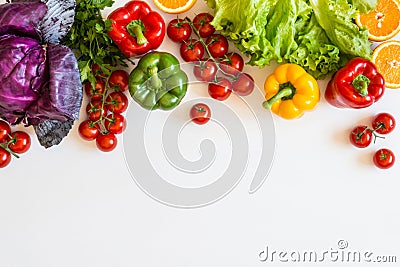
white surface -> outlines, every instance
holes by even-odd
[[[388,89],[383,98],[371,107],[363,110],[339,110],[328,105],[322,97],[316,110],[297,120],[288,121],[275,117],[277,143],[276,157],[268,179],[258,192],[249,196],[248,187],[252,177],[247,176],[229,195],[217,203],[203,208],[189,210],[172,208],[156,202],[141,191],[130,176],[125,164],[121,144],[114,152],[107,154],[99,152],[93,143],[86,142],[77,137],[77,123],[71,133],[59,146],[46,150],[40,147],[32,130],[29,130],[33,140],[32,149],[18,160],[14,159],[9,167],[0,171],[0,266],[9,267],[74,267],[181,266],[235,266],[291,265],[258,261],[258,254],[268,245],[270,249],[292,251],[312,250],[320,253],[331,248],[337,249],[337,242],[342,239],[347,241],[352,251],[370,251],[377,255],[395,255],[400,262],[400,210],[399,206],[400,164],[396,163],[392,169],[383,171],[374,167],[371,160],[373,152],[381,147],[391,148],[400,159],[400,127],[384,139],[364,150],[356,149],[348,143],[348,134],[352,127],[362,123],[369,123],[371,117],[378,112],[387,111],[400,120],[400,92]],[[262,69],[246,67],[245,71],[251,72],[260,88],[273,67]],[[199,0],[194,9],[185,14],[192,17],[207,7]],[[167,38],[160,50],[176,53],[177,49]],[[193,152],[184,144],[189,141],[184,139],[180,145],[184,155],[193,156]],[[176,16],[164,15],[166,22]],[[309,264],[297,263],[292,266],[308,266]],[[120,6],[123,1],[117,1],[113,8]],[[331,266],[330,261],[317,266]],[[135,121],[128,121],[130,127],[134,127]],[[322,92],[326,82],[320,82]],[[344,263],[345,267],[355,263]]]

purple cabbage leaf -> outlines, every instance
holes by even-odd
[[[2,56],[0,60],[0,117],[15,125],[21,123],[27,126],[33,125],[40,143],[46,148],[59,143],[68,133],[74,121],[78,119],[83,97],[79,70],[77,60],[70,48],[60,45],[59,42],[68,32],[73,23],[75,2],[70,0],[60,1],[52,0],[34,1],[17,1],[0,5],[0,52]]]

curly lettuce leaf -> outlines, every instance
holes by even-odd
[[[335,71],[345,63],[348,59],[356,56],[370,58],[372,52],[366,29],[360,29],[353,21],[356,14],[362,10],[371,8],[376,0],[363,1],[359,0],[269,0],[265,1],[259,0],[242,0],[238,1],[220,0],[206,0],[208,5],[215,10],[212,25],[235,44],[238,49],[252,58],[247,64],[263,67],[270,64],[273,59],[279,62],[289,62],[299,64],[315,77],[319,79]]]
[[[215,12],[212,24],[217,30],[221,30],[242,52],[250,55],[252,64],[261,65],[259,66],[268,64],[274,57],[274,56],[270,42],[266,37],[266,32],[265,25],[267,25],[267,18],[271,8],[275,4],[276,0],[260,0],[242,1],[220,0],[214,0],[208,4],[215,5]]]
[[[353,5],[353,7],[362,13],[366,13],[365,14],[372,10],[376,7],[378,0],[349,0],[349,3]]]
[[[368,39],[368,34],[367,29],[360,29],[353,21],[358,11],[350,4],[345,0],[310,0],[310,3],[316,16],[317,21],[325,31],[328,37],[334,45],[336,45],[342,53],[354,56],[364,57],[369,59],[371,56],[371,43]]]

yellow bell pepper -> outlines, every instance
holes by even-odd
[[[265,96],[266,101],[262,104],[266,109],[270,109],[274,113],[286,119],[292,119],[297,118],[303,115],[305,111],[309,111],[313,109],[319,101],[320,97],[320,93],[318,84],[316,80],[301,67],[295,64],[286,63],[288,64],[283,64],[277,67],[273,73],[267,77],[264,84]]]

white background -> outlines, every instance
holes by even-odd
[[[267,246],[271,250],[323,252],[332,248],[337,250],[337,242],[342,239],[347,241],[351,251],[370,251],[377,255],[395,255],[400,262],[400,210],[399,205],[400,163],[387,171],[374,168],[372,157],[375,150],[385,146],[392,149],[400,159],[400,128],[367,149],[356,149],[348,143],[348,133],[357,124],[370,124],[371,118],[379,112],[391,112],[400,122],[399,91],[389,89],[380,101],[367,109],[357,110],[340,110],[328,105],[322,97],[316,109],[297,120],[286,121],[274,115],[277,142],[275,160],[267,180],[257,193],[248,195],[251,176],[245,176],[243,180],[227,197],[212,205],[197,209],[178,209],[163,205],[149,197],[140,190],[131,177],[125,163],[122,143],[111,153],[100,153],[92,142],[84,142],[77,134],[77,122],[67,138],[58,146],[46,150],[39,145],[31,128],[27,129],[33,140],[31,150],[19,159],[13,159],[9,167],[0,171],[0,266],[9,267],[74,267],[181,266],[189,267],[212,266],[309,266],[303,263],[259,262],[258,255]],[[262,69],[246,66],[245,71],[252,74],[261,89],[266,76],[273,71],[274,66]],[[195,7],[184,14],[192,18],[201,11],[209,11],[203,1],[199,0]],[[166,38],[160,50],[176,53],[179,47]],[[190,140],[183,138],[181,147],[188,147]],[[321,93],[325,90],[326,81],[320,81]],[[126,1],[117,1],[112,9],[122,5]],[[167,22],[176,16],[163,14]],[[318,266],[333,266],[328,260]],[[355,266],[351,263],[338,264],[334,266]],[[134,127],[135,122],[128,120],[128,127]],[[367,266],[380,266],[370,262]]]

